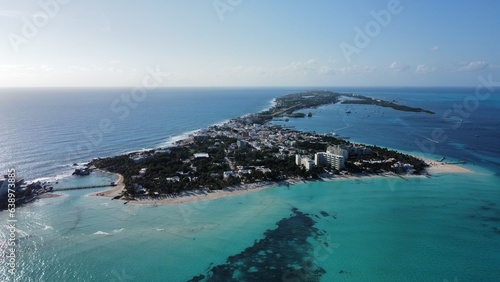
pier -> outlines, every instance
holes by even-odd
[[[455,162],[445,162],[444,164],[454,165],[459,164],[466,164],[466,162],[464,161],[459,161]]]
[[[116,186],[116,184],[114,183],[110,184],[99,185],[87,186],[73,187],[63,188],[59,188],[55,189],[55,188],[52,190],[53,192],[60,191],[76,190],[89,189],[97,188],[112,187]]]

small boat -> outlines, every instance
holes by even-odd
[[[90,170],[88,169],[78,169],[80,168],[74,170],[73,175],[84,176],[88,175],[90,174]]]

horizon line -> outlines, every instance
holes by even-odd
[[[474,88],[477,87],[472,85],[452,86],[418,86],[414,85],[380,86],[356,86],[342,85],[340,86],[159,86],[154,88],[157,89],[180,88]],[[117,89],[118,88],[132,88],[139,87],[136,85],[132,85],[130,86],[0,86],[0,89],[29,89],[42,88],[53,89],[57,88],[64,89],[94,89],[98,88],[102,89],[111,88]]]

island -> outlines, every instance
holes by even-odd
[[[354,94],[346,94],[327,91],[310,91],[286,95],[275,99],[274,104],[270,109],[257,113],[233,119],[221,125],[215,125],[199,131],[170,147],[138,152],[112,157],[95,159],[89,164],[101,170],[119,174],[121,178],[119,187],[113,189],[116,193],[97,193],[96,195],[108,195],[115,199],[122,198],[127,201],[164,199],[191,194],[208,194],[222,190],[231,191],[240,187],[259,187],[273,185],[288,185],[293,181],[302,180],[314,180],[339,177],[388,174],[395,176],[410,175],[425,175],[428,164],[422,159],[406,154],[372,145],[355,144],[335,136],[305,132],[269,124],[274,119],[297,116],[298,111],[315,108],[329,104],[359,101],[371,102],[377,106],[388,106],[396,110],[427,113],[433,113],[419,108],[413,108]]]
[[[349,94],[349,96],[345,95],[344,96],[353,98],[346,100],[342,101],[343,104],[353,104],[372,105],[376,105],[376,106],[392,108],[396,110],[412,112],[422,112],[430,114],[436,114],[429,110],[425,110],[421,108],[416,108],[403,105],[396,104],[395,101],[390,102],[361,95],[355,94]]]

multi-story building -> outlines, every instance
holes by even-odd
[[[319,152],[315,154],[315,165],[328,165],[338,170],[345,168],[345,160],[344,156],[331,153],[332,152]]]
[[[348,146],[344,145],[334,145],[327,148],[327,152],[330,152],[334,154],[344,156],[345,159],[349,159],[349,155],[354,155],[358,156],[369,155],[373,153],[371,149],[361,145],[352,145]]]
[[[298,154],[296,154],[296,165],[301,166],[303,166],[306,170],[310,170],[311,169],[315,166],[315,162],[308,156],[302,156]]]
[[[349,151],[342,146],[338,145],[333,145],[335,146],[328,146],[327,151],[328,152],[333,153],[331,154],[339,155],[344,157],[344,159],[348,159],[349,157]]]

